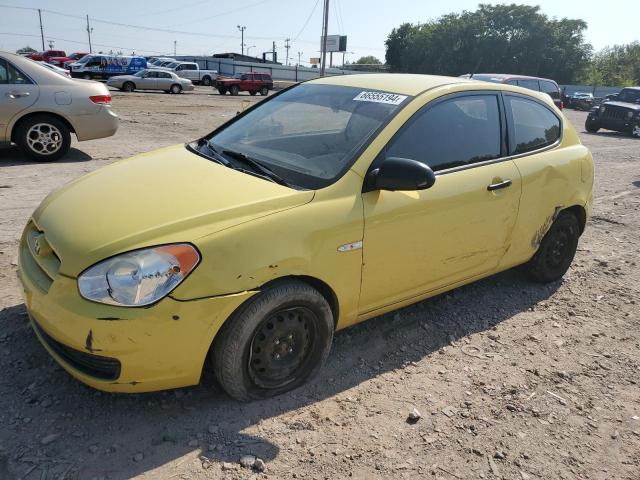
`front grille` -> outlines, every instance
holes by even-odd
[[[120,362],[116,359],[87,353],[73,349],[57,341],[50,336],[32,319],[31,320],[33,325],[43,342],[63,360],[73,368],[85,374],[101,380],[115,380],[120,376],[121,366]]]
[[[628,120],[628,113],[630,110],[621,107],[605,106],[605,110],[602,115],[604,118],[616,120]]]

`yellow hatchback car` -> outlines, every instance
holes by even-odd
[[[318,372],[329,353],[334,331],[523,263],[536,282],[558,281],[569,268],[591,207],[594,169],[590,152],[581,144],[574,129],[547,95],[511,86],[457,78],[396,74],[372,74],[323,78],[291,87],[250,108],[200,140],[142,154],[95,171],[50,194],[37,209],[25,228],[20,247],[19,272],[32,325],[44,347],[72,376],[97,389],[120,392],[141,392],[198,384],[204,365],[209,365],[228,394],[240,401],[268,397],[297,387]]]

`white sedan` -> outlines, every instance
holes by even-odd
[[[184,91],[190,91],[194,89],[192,82],[188,79],[182,78],[171,72],[152,69],[154,70],[146,69],[148,70],[142,70],[133,75],[121,75],[110,77],[107,82],[108,86],[116,88],[126,92],[132,92],[135,90],[162,90],[168,93],[178,94]]]

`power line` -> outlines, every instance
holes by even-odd
[[[199,23],[205,21],[222,16],[256,6],[267,2],[272,0],[260,0],[260,1],[247,5],[230,10],[213,15],[208,17],[200,18],[196,20],[189,20],[191,21],[176,24],[168,25],[168,28],[196,23]]]
[[[315,11],[320,0],[316,0],[316,1],[311,11],[311,12],[304,23],[302,27],[296,36],[294,37],[293,42],[297,41],[299,37],[303,32],[307,26],[313,15]]]

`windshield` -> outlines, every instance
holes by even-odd
[[[221,152],[227,150],[242,154],[263,164],[291,184],[310,189],[322,188],[334,182],[351,166],[360,149],[377,130],[394,116],[408,100],[407,96],[381,92],[365,91],[361,88],[315,84],[300,84],[267,101],[206,138],[211,146]]]
[[[635,103],[640,102],[640,90],[628,89],[624,89],[617,95],[616,101],[631,103]]]
[[[78,60],[76,63],[83,64],[88,62],[92,57],[91,55],[85,55],[85,56]]]
[[[166,65],[163,65],[167,68],[173,69],[174,68],[178,66],[180,64],[173,62],[171,63],[170,63]]]

